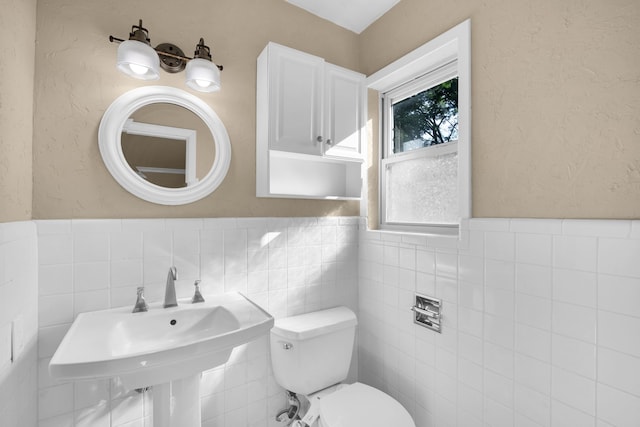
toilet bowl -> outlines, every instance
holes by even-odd
[[[413,420],[404,407],[390,396],[364,383],[342,384],[348,375],[353,350],[357,318],[351,310],[345,307],[334,308],[276,320],[270,334],[271,360],[276,381],[290,393],[294,393],[308,403],[293,426],[325,427],[415,427]]]
[[[391,397],[377,389],[362,383],[354,383],[326,396],[320,403],[318,422],[318,427],[352,427],[356,426],[379,427],[414,427],[415,425],[410,415],[401,404]]]

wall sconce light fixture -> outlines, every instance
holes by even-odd
[[[128,40],[120,39],[109,35],[110,42],[120,42],[117,53],[117,68],[124,73],[132,77],[144,80],[157,80],[159,76],[159,67],[170,73],[176,73],[186,69],[186,84],[194,90],[202,92],[214,92],[220,90],[220,71],[224,68],[212,62],[210,48],[204,44],[204,39],[200,38],[195,50],[193,58],[187,57],[179,47],[170,43],[163,43],[153,48],[150,43],[149,32],[142,25],[142,19],[138,25],[133,25]]]

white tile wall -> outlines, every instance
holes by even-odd
[[[146,301],[161,301],[168,269],[172,264],[178,268],[177,294],[179,298],[192,296],[194,279],[202,279],[201,288],[205,298],[224,292],[240,290],[277,317],[294,315],[342,304],[357,310],[358,258],[358,233],[360,218],[326,218],[252,218],[133,220],[65,220],[37,221],[39,244],[40,307],[39,330],[39,426],[143,427],[151,425],[152,401],[149,396],[126,390],[115,380],[56,384],[48,377],[47,364],[76,314],[86,311],[134,304],[137,286],[145,286]],[[227,364],[204,373],[201,384],[203,426],[210,427],[275,426],[274,416],[285,404],[284,395],[273,379],[268,351],[268,342],[265,338],[236,349]],[[352,381],[358,372],[354,365]]]
[[[382,389],[398,399],[414,416],[417,426],[640,426],[640,221],[606,221],[477,219],[464,223],[462,241],[365,231],[357,218],[232,218],[228,219],[39,221],[33,222],[0,224],[0,335],[10,333],[14,319],[23,324],[25,344],[14,365],[0,360],[0,421],[1,426],[45,426],[140,427],[151,425],[152,399],[124,389],[116,380],[57,385],[47,376],[47,363],[74,317],[83,311],[133,304],[136,286],[145,285],[148,300],[161,300],[167,267],[175,263],[180,273],[178,296],[189,296],[193,279],[202,278],[205,295],[237,290],[245,292],[279,318],[342,303],[359,309],[360,325],[358,351],[359,379]],[[203,374],[201,387],[203,426],[275,426],[273,416],[285,403],[271,372],[266,338],[235,350],[229,363]],[[415,291],[444,299],[443,334],[437,334],[413,324],[408,309]],[[0,357],[8,351],[7,339],[0,337]]]
[[[11,223],[0,223],[0,426],[5,427],[31,427],[37,425],[37,338],[38,316],[37,269],[37,238],[35,225],[31,222],[15,222]],[[13,362],[10,360],[13,346]]]
[[[560,426],[640,426],[640,225],[640,221],[608,221],[501,219],[473,219],[462,224],[462,240],[438,238],[413,239],[397,234],[362,230],[360,236],[359,335],[359,379],[394,395],[413,415],[418,427],[437,426]],[[443,299],[443,331],[441,335],[413,324],[408,302],[415,291]]]

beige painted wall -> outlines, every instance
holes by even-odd
[[[640,218],[640,3],[635,0],[549,1],[463,0],[459,2],[404,0],[360,36],[325,22],[280,0],[190,0],[188,4],[171,0],[105,3],[101,1],[39,0],[37,24],[35,120],[33,151],[33,218],[339,215],[357,214],[357,203],[255,198],[255,59],[269,39],[324,57],[330,62],[370,74],[470,16],[472,20],[473,190],[474,217]],[[212,106],[225,122],[233,143],[233,159],[228,178],[214,194],[203,200],[183,207],[164,207],[141,201],[120,188],[104,168],[97,147],[97,128],[103,112],[118,95],[143,84],[114,71],[115,45],[107,42],[108,34],[124,37],[140,16],[150,30],[153,44],[171,40],[189,53],[201,35],[213,49],[214,59],[225,66],[221,93],[198,95]],[[27,134],[20,130],[15,137],[0,140],[11,144],[0,162],[0,195],[4,196],[0,220],[28,218],[30,207],[28,144],[16,143]],[[15,101],[25,94],[3,78],[0,96]],[[162,74],[159,83],[185,89],[181,75]],[[25,113],[1,119],[13,124],[29,116]],[[15,39],[11,24],[21,21],[14,19],[1,29]],[[28,47],[8,52],[28,52]]]
[[[473,214],[477,217],[604,218],[640,218],[640,2],[636,0],[496,0],[476,1],[402,0],[398,5],[362,34],[360,54],[362,71],[369,75],[469,17],[472,22],[472,110]],[[375,109],[370,105],[371,118],[375,120]]]
[[[1,11],[0,16],[0,88],[0,222],[18,221],[31,219],[32,205],[32,145],[33,123],[34,62],[36,27],[36,0],[0,0]]]
[[[323,57],[328,61],[352,69],[358,69],[358,37],[354,34],[313,16],[281,0],[144,0],[132,2],[106,2],[102,0],[38,0],[34,153],[34,173],[33,218],[38,219],[73,218],[270,216],[357,215],[359,204],[355,202],[261,199],[255,197],[255,102],[256,58],[268,41],[273,41]],[[140,17],[149,30],[152,43],[173,42],[190,55],[201,36],[212,49],[213,59],[224,66],[221,91],[213,94],[197,94],[214,109],[224,122],[231,139],[233,156],[229,174],[216,192],[199,202],[177,207],[160,206],[143,201],[129,194],[114,181],[102,163],[97,144],[97,131],[103,112],[116,97],[129,90],[146,84],[123,75],[115,69],[116,45],[108,42],[109,35],[125,38]],[[172,75],[162,72],[160,80],[148,84],[161,84],[189,90],[183,82],[184,73]]]

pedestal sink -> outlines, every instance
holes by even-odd
[[[200,407],[199,384],[201,372],[227,362],[233,348],[268,334],[274,322],[273,317],[242,294],[232,293],[218,296],[210,296],[206,302],[193,304],[188,300],[179,301],[178,307],[163,309],[161,304],[149,304],[149,312],[131,313],[131,307],[124,307],[79,314],[56,351],[48,367],[52,378],[59,380],[76,380],[120,378],[124,386],[130,389],[154,386],[154,427],[200,427]]]

